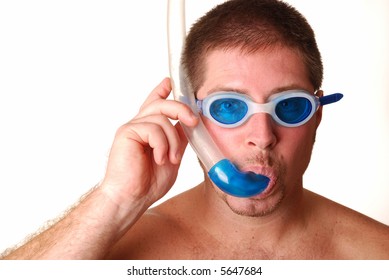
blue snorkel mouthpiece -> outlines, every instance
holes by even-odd
[[[266,176],[252,172],[242,172],[237,169],[235,165],[231,163],[228,159],[223,159],[216,164],[209,170],[208,174],[211,180],[223,191],[228,194],[239,197],[250,197],[259,194],[265,190],[271,180]]]

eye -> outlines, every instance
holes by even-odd
[[[219,122],[225,124],[233,124],[243,119],[247,112],[248,108],[245,102],[241,100],[232,98],[222,98],[217,100],[216,100],[211,104],[210,108],[210,112],[213,118]]]
[[[278,117],[283,121],[290,124],[293,124],[301,122],[309,116],[312,110],[312,106],[310,101],[306,98],[302,97],[293,97],[281,101],[277,104],[275,110]]]

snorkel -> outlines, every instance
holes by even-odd
[[[209,134],[205,126],[199,116],[199,123],[194,129],[181,124],[190,144],[207,171],[210,178],[215,185],[227,194],[238,197],[250,197],[259,194],[265,190],[271,180],[266,176],[252,172],[242,172],[229,160],[225,158]],[[195,98],[185,75],[181,62],[181,55],[186,36],[185,13],[185,0],[168,0],[168,49],[170,74],[174,99],[188,105],[198,117],[199,114]]]

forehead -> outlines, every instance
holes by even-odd
[[[267,96],[283,90],[296,89],[303,89],[313,93],[313,87],[308,77],[308,73],[304,63],[298,52],[288,48],[280,48],[270,50],[258,51],[250,53],[243,52],[239,49],[223,50],[212,50],[205,59],[205,63],[204,82],[198,92],[198,98],[203,97],[211,93],[218,91],[235,91],[251,95],[254,97],[262,95]]]

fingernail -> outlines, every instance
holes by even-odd
[[[175,155],[175,159],[176,157],[177,162],[180,162],[182,157],[181,153],[179,152],[178,151]]]
[[[191,119],[193,123],[197,123],[198,119],[198,116],[192,113],[190,116]]]

